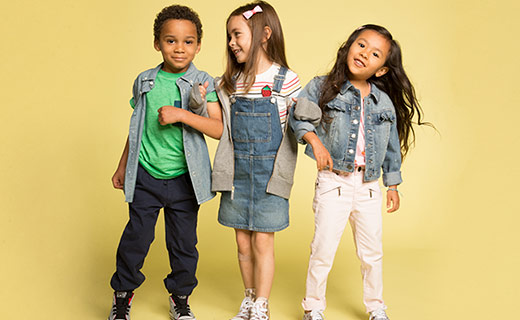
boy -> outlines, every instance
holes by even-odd
[[[198,15],[186,6],[174,5],[165,8],[158,14],[154,24],[154,48],[162,53],[163,61],[158,67],[142,72],[134,82],[133,97],[130,102],[134,110],[131,120],[128,139],[117,169],[112,179],[114,187],[125,191],[126,200],[129,204],[130,218],[121,238],[117,253],[117,268],[111,280],[111,286],[115,291],[109,320],[122,319],[128,320],[133,297],[133,290],[141,285],[146,277],[140,272],[150,245],[154,238],[154,229],[160,208],[164,208],[166,241],[172,272],[163,280],[170,295],[170,316],[172,320],[190,320],[195,318],[189,307],[188,298],[197,284],[195,273],[198,259],[196,230],[198,209],[200,204],[214,197],[210,190],[210,180],[211,170],[209,156],[203,133],[219,140],[222,132],[221,112],[213,85],[213,80],[207,73],[197,70],[192,62],[201,47],[202,27]]]

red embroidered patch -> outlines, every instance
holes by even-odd
[[[261,91],[263,97],[267,97],[271,96],[272,92],[271,88],[267,85],[263,87]]]

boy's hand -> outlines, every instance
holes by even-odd
[[[398,191],[394,190],[387,190],[387,212],[390,213],[394,212],[398,210],[400,206],[400,199]],[[390,188],[395,188],[396,190],[397,186],[390,186]]]
[[[116,171],[113,176],[112,179],[113,186],[114,188],[123,190],[125,177],[125,171],[123,170],[116,170]]]
[[[172,106],[164,106],[158,109],[158,119],[160,124],[163,125],[175,123],[180,122],[184,122],[182,121],[185,110]]]

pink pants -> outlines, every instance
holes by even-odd
[[[382,196],[378,181],[363,182],[364,171],[356,169],[353,174],[341,175],[328,171],[319,171],[317,179],[313,207],[315,214],[315,233],[311,245],[311,252],[306,283],[306,296],[303,300],[302,305],[305,310],[324,310],[326,306],[326,300],[325,296],[327,280],[339,242],[348,221],[350,222],[358,256],[361,262],[361,269],[363,284],[364,303],[368,313],[377,309],[386,309],[382,295],[383,288],[382,273],[382,217],[381,210]]]

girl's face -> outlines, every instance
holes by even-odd
[[[251,46],[252,34],[248,24],[241,14],[236,16],[232,16],[229,20],[227,27],[228,38],[229,40],[228,44],[234,55],[238,63],[244,63],[248,59]]]
[[[385,74],[389,70],[384,65],[390,49],[390,42],[378,32],[368,29],[369,30],[362,31],[350,47],[347,56],[347,64],[349,71],[349,80],[361,80],[365,81],[374,75],[379,77]]]

